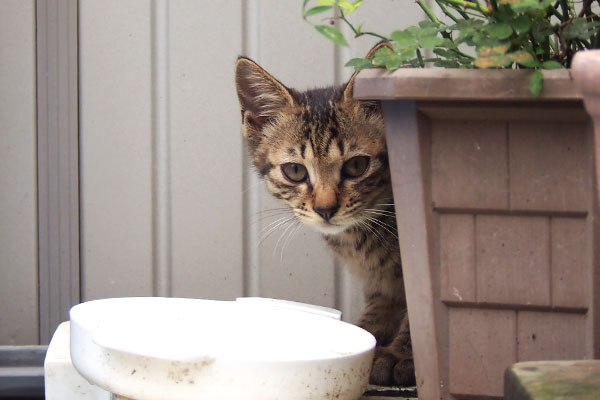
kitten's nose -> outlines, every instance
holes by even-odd
[[[313,210],[325,220],[328,221],[331,219],[338,210],[340,208],[338,204],[333,206],[325,207],[313,207]]]

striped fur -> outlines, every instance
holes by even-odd
[[[378,346],[370,381],[377,384],[414,384],[414,374],[401,264],[382,116],[378,104],[358,102],[352,99],[353,80],[344,86],[318,89],[301,92],[286,87],[251,60],[241,57],[236,64],[236,85],[241,108],[243,129],[253,164],[266,183],[273,196],[287,204],[298,220],[322,232],[327,244],[363,282],[367,308],[358,323],[377,337]],[[356,177],[343,173],[343,164],[358,156],[368,156],[368,166],[363,174]],[[300,164],[308,171],[307,179],[301,182],[293,182],[286,175],[282,166],[289,163]]]

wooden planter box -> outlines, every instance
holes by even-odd
[[[592,120],[584,109],[581,93],[572,82],[569,71],[547,71],[543,97],[534,101],[528,91],[529,71],[406,69],[396,71],[368,70],[357,75],[354,97],[382,100],[386,127],[419,396],[421,400],[502,397],[504,369],[518,361],[560,359],[588,359],[600,356],[599,230],[598,205],[595,188]]]

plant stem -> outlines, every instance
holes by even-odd
[[[563,16],[556,8],[558,4],[557,4],[553,6],[549,6],[550,12],[559,19],[561,23],[564,22]]]
[[[583,3],[582,8],[578,16],[580,17],[587,16],[591,14],[591,9],[592,1],[594,0],[583,0]]]
[[[479,11],[488,16],[491,12],[489,8],[476,2],[464,0],[439,0],[445,3],[461,7],[465,9],[471,9]]]
[[[452,14],[449,11],[444,4],[439,1],[441,0],[435,0],[438,5],[444,14],[454,21],[456,24],[458,21],[458,19]]]
[[[430,20],[438,25],[443,25],[443,24],[432,11],[427,4],[424,3],[424,0],[416,0],[417,3],[425,13]]]
[[[353,32],[356,38],[357,37],[364,35],[366,35],[373,36],[386,41],[389,41],[389,38],[374,32],[360,32],[355,28],[351,22],[349,22],[344,13],[342,9],[338,6],[338,10],[340,11],[340,17],[350,28]]]

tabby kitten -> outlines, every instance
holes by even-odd
[[[358,324],[376,337],[378,343],[371,375],[371,383],[383,385],[393,384],[404,385],[413,384],[415,380],[401,264],[382,117],[379,104],[358,102],[352,98],[353,78],[344,86],[300,92],[286,87],[251,60],[241,57],[236,64],[235,78],[242,115],[243,131],[253,163],[273,195],[291,207],[296,218],[321,232],[328,245],[363,282],[366,301],[366,309]]]

